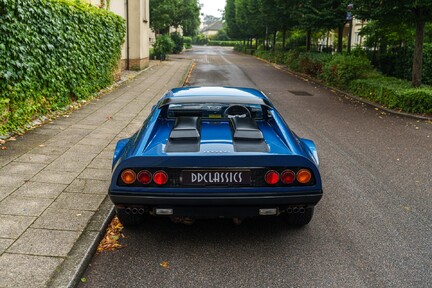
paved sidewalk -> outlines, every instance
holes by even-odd
[[[0,287],[65,287],[72,284],[72,280],[79,272],[84,262],[84,257],[90,254],[105,222],[112,212],[112,206],[106,195],[110,179],[112,155],[116,143],[119,139],[131,136],[141,125],[152,107],[167,89],[181,85],[191,61],[178,59],[164,62],[145,71],[135,78],[97,100],[93,101],[78,111],[73,112],[70,116],[57,119],[51,124],[38,128],[7,144],[8,149],[0,152]]]

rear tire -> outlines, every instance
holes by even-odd
[[[302,227],[310,223],[311,220],[313,216],[314,211],[314,207],[307,207],[304,213],[293,213],[289,214],[285,212],[286,213],[281,214],[280,216],[288,225],[298,227]]]
[[[119,208],[115,208],[117,216],[119,220],[124,227],[132,227],[137,226],[143,223],[145,217],[144,215],[128,214],[126,213],[125,209]]]

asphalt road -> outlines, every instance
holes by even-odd
[[[104,252],[94,257],[84,276],[87,282],[80,287],[340,287],[432,287],[432,123],[388,114],[338,95],[330,90],[288,74],[252,57],[235,54],[230,48],[197,47],[180,56],[194,58],[197,64],[190,78],[190,85],[217,85],[248,86],[261,89],[269,96],[292,129],[301,137],[313,139],[318,147],[325,195],[316,208],[314,218],[307,227],[300,229],[287,228],[279,219],[270,218],[250,219],[237,226],[228,220],[201,220],[190,226],[172,223],[167,219],[151,219],[143,226],[135,230],[124,229],[125,238],[120,242],[128,247],[115,252]],[[162,267],[163,261],[168,267]]]

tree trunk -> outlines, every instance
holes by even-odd
[[[345,24],[344,22],[343,24],[339,25],[338,30],[338,40],[337,51],[338,53],[342,53],[343,45],[343,32]]]
[[[275,31],[273,35],[273,44],[272,48],[273,52],[275,51],[276,47],[276,41],[277,35],[277,31]]]
[[[285,49],[286,34],[286,29],[283,29],[282,38],[282,47],[284,51]]]
[[[416,23],[416,28],[415,45],[413,57],[412,80],[412,84],[414,87],[418,87],[421,85],[422,77],[422,73],[423,51],[424,38],[425,24],[425,20],[421,20]]]
[[[311,48],[311,29],[308,29],[307,32],[306,46],[306,50],[309,52]]]

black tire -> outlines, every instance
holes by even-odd
[[[302,227],[308,224],[309,224],[312,219],[314,211],[314,207],[309,207],[307,208],[306,208],[304,213],[293,213],[289,214],[285,212],[285,213],[281,214],[280,216],[288,225],[296,227]]]
[[[143,223],[145,216],[143,215],[131,214],[127,214],[125,210],[126,209],[117,209],[116,207],[116,213],[119,220],[124,227],[132,227],[137,226]]]

